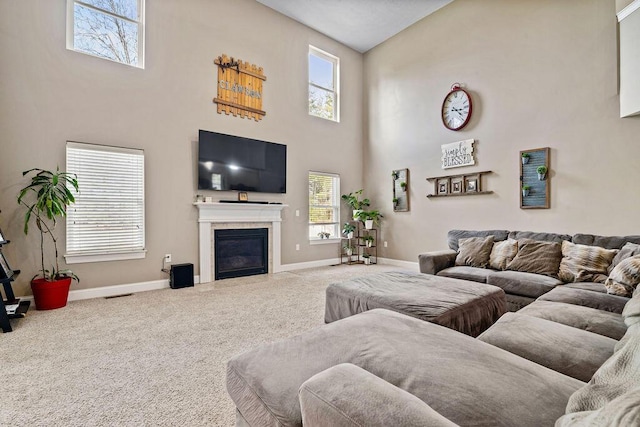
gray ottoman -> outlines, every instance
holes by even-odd
[[[500,287],[463,280],[405,271],[396,271],[369,275],[330,285],[326,291],[325,322],[328,323],[366,311],[378,308],[382,308],[405,314],[412,317],[438,324],[475,337],[491,326],[506,310],[505,292]]]

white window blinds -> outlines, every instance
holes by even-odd
[[[68,263],[137,258],[144,257],[145,243],[144,218],[144,152],[140,150],[72,142],[67,142],[67,172],[77,174],[79,190],[75,203],[67,209],[67,224],[66,257]]]

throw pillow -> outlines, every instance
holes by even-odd
[[[611,264],[609,267],[607,274],[611,274],[612,270],[623,260],[632,256],[640,254],[640,245],[629,242],[627,242],[620,250],[617,255],[613,259]]]
[[[635,289],[640,282],[640,255],[635,255],[624,260],[615,267],[606,281],[605,286],[607,289],[607,293],[627,297],[631,297]]]
[[[461,239],[459,241],[459,251],[457,255],[455,264],[482,268],[486,268],[489,262],[489,258],[494,242],[494,236],[488,236],[486,237],[477,237]]]
[[[561,244],[556,242],[548,242],[528,240],[518,241],[518,252],[512,261],[507,264],[506,269],[509,270],[540,274],[552,277],[557,277],[562,256]]]
[[[499,270],[505,270],[508,263],[511,262],[518,252],[518,241],[514,239],[509,239],[501,242],[495,242],[491,251],[489,259],[489,266],[494,269]]]
[[[603,283],[606,281],[608,268],[614,258],[619,251],[615,249],[605,249],[601,247],[588,245],[576,244],[566,241],[562,241],[562,258],[559,269],[559,279],[566,283],[573,282],[592,282]]]

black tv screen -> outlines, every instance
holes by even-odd
[[[244,191],[270,193],[286,193],[286,159],[287,149],[286,145],[257,140],[208,131],[199,130],[198,188],[203,190]]]

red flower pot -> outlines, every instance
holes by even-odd
[[[73,278],[64,278],[53,281],[48,281],[42,277],[31,281],[31,286],[37,311],[38,310],[47,310],[60,308],[66,306],[71,282]]]

